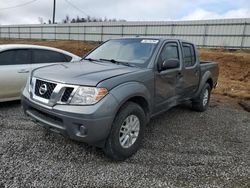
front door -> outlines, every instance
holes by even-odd
[[[170,107],[175,105],[177,100],[176,95],[176,87],[178,87],[179,83],[179,78],[181,71],[181,67],[171,68],[165,70],[161,70],[162,63],[167,60],[172,59],[176,59],[180,60],[179,49],[178,43],[174,42],[167,42],[163,47],[157,61],[158,69],[155,73],[155,113],[168,109]]]

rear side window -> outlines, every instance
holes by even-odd
[[[19,50],[9,50],[1,52],[0,53],[0,65],[15,65],[30,64],[30,52],[29,50],[21,49]]]
[[[34,49],[36,50],[32,50],[32,63],[48,63],[63,62],[67,62],[67,60],[64,54],[62,54],[58,52],[48,50],[44,50],[36,49],[38,50]]]
[[[183,43],[183,48],[184,62],[184,66],[186,67],[190,67],[195,65],[196,61],[195,53],[193,45],[187,43]]]

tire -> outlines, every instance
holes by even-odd
[[[127,102],[119,111],[112,125],[112,126],[109,137],[108,138],[105,145],[104,150],[105,153],[110,159],[118,161],[124,160],[129,157],[136,153],[140,146],[141,145],[146,124],[146,117],[144,111],[138,104],[131,102]],[[138,127],[138,123],[139,121],[139,125]]]
[[[202,89],[198,97],[192,101],[192,109],[199,112],[203,112],[206,111],[209,105],[210,98],[211,92],[211,88],[209,84],[207,82]]]

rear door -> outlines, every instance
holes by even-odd
[[[69,56],[62,53],[56,52],[56,51],[40,49],[32,49],[32,69],[44,66],[54,64],[52,63],[66,62],[70,62],[71,60],[73,58]]]
[[[14,50],[9,50],[0,52],[0,101],[11,99],[19,98],[27,80],[29,73],[31,69],[31,55],[29,50],[27,49],[18,49]]]
[[[182,86],[180,90],[177,91],[180,93],[176,93],[181,96],[182,99],[191,98],[196,91],[199,84],[200,70],[199,64],[199,60],[196,58],[196,54],[194,45],[190,43],[183,42],[182,44],[183,58],[183,66],[182,75],[183,77],[182,82]]]

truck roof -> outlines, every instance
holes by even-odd
[[[118,39],[134,39],[138,38],[145,39],[153,39],[162,41],[165,40],[174,40],[182,42],[187,42],[191,43],[190,42],[182,39],[172,38],[171,38],[168,36],[143,36],[143,35],[141,36],[137,35],[139,36],[134,36],[130,37],[132,36],[127,37],[117,38]]]

